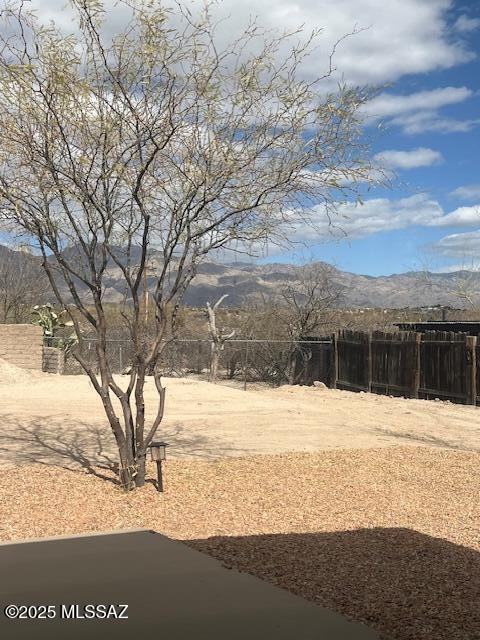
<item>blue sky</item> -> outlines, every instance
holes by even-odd
[[[322,29],[318,51],[302,71],[307,78],[325,74],[333,44],[348,33],[357,32],[339,43],[334,60],[337,71],[330,80],[379,87],[379,94],[365,111],[367,136],[372,142],[372,150],[379,163],[395,172],[396,178],[390,187],[364,193],[364,205],[345,204],[340,207],[338,222],[347,237],[339,242],[330,235],[323,209],[314,208],[311,215],[317,222],[317,232],[305,227],[296,229],[296,238],[302,243],[296,253],[272,251],[267,261],[326,260],[345,270],[372,275],[390,274],[423,268],[443,270],[480,265],[480,189],[479,135],[480,131],[480,0],[261,0],[221,0],[212,6],[212,12],[227,18],[218,29],[219,46],[225,41],[232,41],[254,16],[263,27],[279,30],[294,30],[304,24],[305,30]],[[68,30],[71,26],[71,17],[64,0],[31,0],[40,17],[46,21],[53,19]],[[114,9],[108,28],[113,32],[122,22],[122,7],[111,0],[104,3]],[[203,0],[188,0],[188,7],[198,6]]]
[[[372,275],[390,274],[427,267],[433,270],[450,270],[457,266],[478,267],[480,255],[480,82],[480,2],[413,1],[405,2],[405,11],[414,12],[428,4],[438,7],[429,37],[432,47],[439,44],[445,55],[437,49],[437,59],[427,60],[422,71],[409,73],[392,65],[378,80],[387,85],[368,111],[373,120],[365,132],[372,141],[373,152],[395,171],[396,177],[388,189],[382,188],[365,194],[365,206],[347,209],[348,221],[340,223],[347,235],[344,240],[337,241],[327,236],[319,243],[303,234],[308,246],[300,252],[301,258],[326,260],[345,270]],[[390,59],[404,54],[402,43],[396,51],[385,41],[379,43],[378,53]],[[290,261],[300,259],[290,253],[273,256],[268,260]],[[398,2],[386,0],[381,4],[392,9],[393,21]],[[376,38],[376,24],[371,21],[367,29]],[[355,11],[353,3],[339,2],[342,7]],[[449,47],[461,49],[457,59]],[[379,122],[383,123],[383,129],[376,128]],[[351,20],[350,12],[344,22]],[[414,59],[409,66],[415,69]],[[412,38],[412,47],[418,43]]]

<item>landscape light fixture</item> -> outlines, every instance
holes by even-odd
[[[159,492],[163,492],[162,462],[166,460],[166,448],[168,445],[168,443],[160,441],[152,441],[149,446],[151,453],[151,460],[156,462],[157,468],[157,489]]]

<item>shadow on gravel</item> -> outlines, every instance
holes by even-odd
[[[118,467],[115,441],[108,425],[95,425],[77,422],[70,424],[58,417],[46,417],[41,420],[21,420],[18,416],[4,415],[0,427],[0,463],[18,465],[38,463],[73,470],[81,469],[100,478],[118,484],[111,474],[116,472]],[[169,443],[169,454],[175,457],[193,457],[206,460],[238,452],[212,441],[204,436],[195,436],[185,434],[182,426],[160,428],[159,436]]]
[[[365,624],[381,632],[383,639],[395,640],[478,640],[480,636],[480,552],[404,528],[376,528],[330,533],[283,534],[242,537],[216,537],[203,540],[183,541],[188,545],[222,560],[224,564],[249,573]]]
[[[397,431],[387,428],[376,428],[376,432],[390,437],[426,445],[462,451],[480,451],[477,447],[466,446],[460,443],[454,441],[448,440],[432,435],[405,431]]]

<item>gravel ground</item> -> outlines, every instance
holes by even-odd
[[[142,527],[153,529],[224,560],[226,564],[254,574],[377,629],[392,640],[472,640],[480,638],[480,481],[478,472],[480,453],[408,446],[388,448],[326,451],[313,454],[289,454],[222,459],[213,461],[171,460],[165,464],[165,494],[158,494],[150,481],[143,490],[126,495],[113,483],[80,471],[42,465],[0,469],[0,539],[6,540]],[[108,471],[97,470],[112,481]]]

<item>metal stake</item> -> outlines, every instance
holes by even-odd
[[[162,468],[162,464],[161,460],[156,462],[157,468],[157,491],[159,492],[163,492],[163,483]]]

